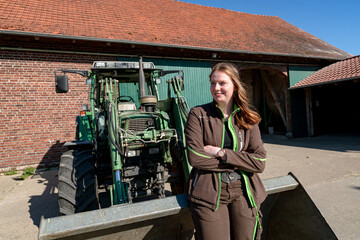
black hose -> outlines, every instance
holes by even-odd
[[[116,140],[112,139],[110,132],[108,133],[110,140],[115,147],[116,149],[120,154],[120,155],[124,155],[123,152],[119,146],[119,143],[117,141],[117,137]],[[114,133],[114,134],[116,133],[113,125],[112,118],[112,114],[111,105],[109,105],[109,119],[108,117],[109,121],[109,124],[111,128],[111,129]]]

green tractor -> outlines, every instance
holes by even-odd
[[[90,71],[69,70],[67,69],[55,70],[56,90],[59,94],[68,92],[68,78],[66,73],[76,73],[86,78],[86,83],[90,85],[90,108],[84,107],[81,115],[77,117],[77,137],[76,141],[66,143],[67,150],[61,157],[58,176],[59,208],[61,215],[67,215],[121,204],[130,203],[150,198],[163,198],[168,195],[175,195],[184,193],[191,168],[188,163],[185,149],[184,130],[188,109],[187,101],[180,95],[184,85],[183,71],[165,71],[161,69],[156,69],[152,62],[144,62],[139,56],[139,62],[101,61],[94,62]],[[160,101],[157,86],[165,75],[174,76],[166,81],[168,85],[168,98]],[[175,98],[170,96],[173,89]]]

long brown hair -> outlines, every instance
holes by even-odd
[[[260,115],[255,111],[250,108],[248,99],[246,91],[243,84],[240,80],[239,73],[237,69],[233,64],[229,63],[217,63],[213,68],[209,76],[211,80],[211,77],[215,71],[220,71],[226,73],[231,79],[234,85],[234,89],[233,98],[235,102],[240,109],[240,110],[235,116],[235,121],[237,125],[241,128],[250,129],[252,125],[257,124],[261,121]]]

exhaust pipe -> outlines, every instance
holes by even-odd
[[[145,77],[143,67],[143,63],[142,56],[139,56],[139,100],[144,97],[146,96],[145,81]]]
[[[147,112],[154,112],[154,109],[157,102],[157,100],[156,96],[150,95],[146,95],[146,89],[145,76],[143,67],[143,63],[142,56],[139,56],[139,101],[141,105],[141,109]]]

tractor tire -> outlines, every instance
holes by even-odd
[[[64,152],[61,158],[58,176],[58,201],[60,214],[66,215],[98,209],[99,205],[97,190],[97,184],[94,166],[94,159],[91,149],[79,150],[75,149]]]
[[[180,146],[175,142],[171,142],[170,149],[171,154],[172,158],[173,159],[172,164],[169,168],[170,172],[178,176],[174,182],[173,180],[170,184],[172,193],[174,195],[184,194],[186,191],[187,187],[185,179],[183,167],[181,162],[183,158],[182,153],[181,149],[180,151]]]

